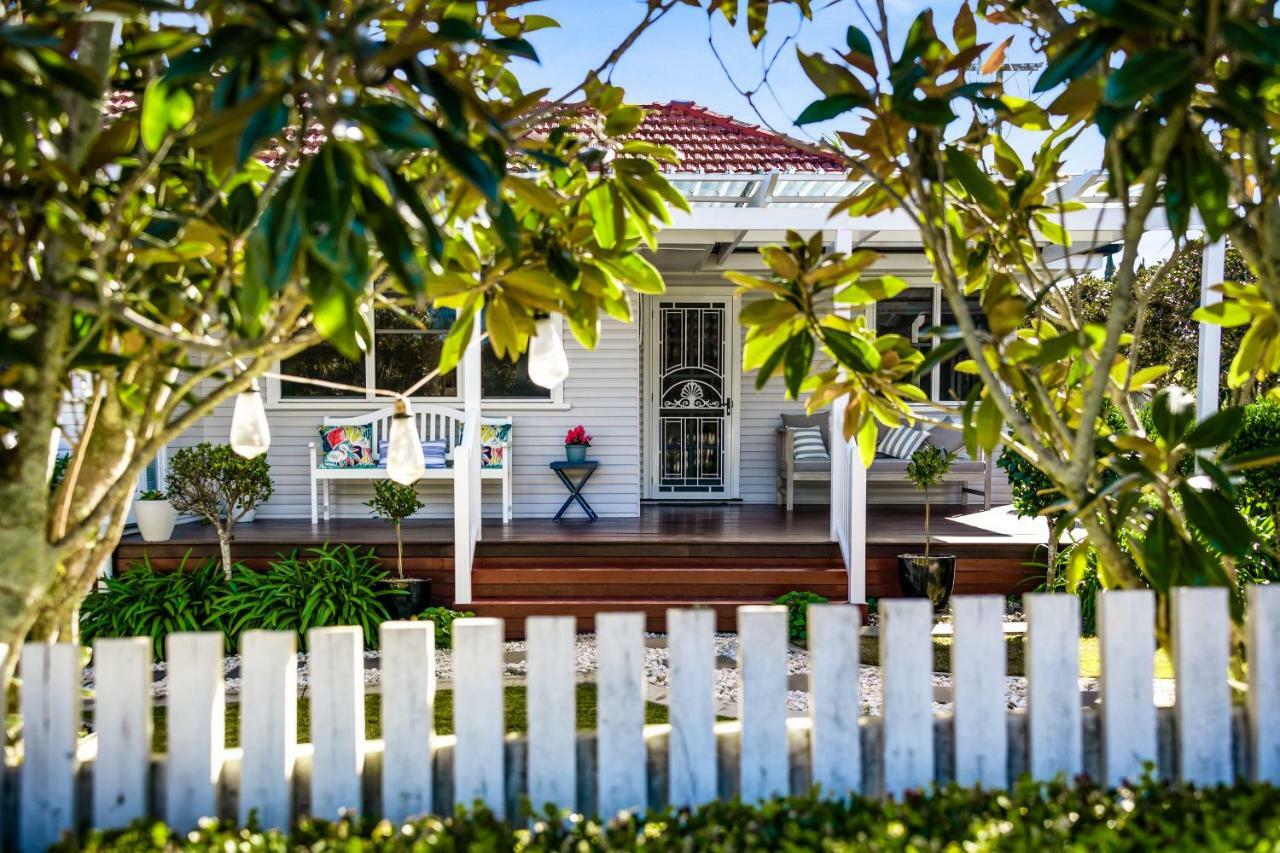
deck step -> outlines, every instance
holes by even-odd
[[[652,632],[666,632],[666,611],[670,608],[709,608],[716,612],[716,631],[727,632],[736,630],[736,613],[738,606],[772,604],[772,598],[743,597],[708,599],[674,599],[661,601],[647,598],[587,598],[573,599],[501,598],[478,600],[464,606],[478,616],[504,618],[507,639],[519,639],[524,637],[525,619],[530,616],[572,616],[576,618],[578,632],[594,632],[594,616],[602,612],[643,612],[646,617],[646,630]]]
[[[476,569],[473,574],[473,592],[477,599],[540,598],[573,599],[601,597],[658,601],[715,599],[731,595],[771,600],[791,590],[809,590],[830,598],[844,598],[847,590],[847,574],[843,568],[712,568],[650,564],[645,567],[609,568],[565,567],[529,569],[525,568]]]

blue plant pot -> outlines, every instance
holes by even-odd
[[[567,461],[574,463],[581,463],[585,461],[586,456],[587,446],[583,445],[565,445],[565,449]]]

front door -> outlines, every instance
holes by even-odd
[[[652,308],[649,341],[651,355],[648,377],[649,445],[647,450],[651,499],[721,499],[733,496],[734,474],[733,393],[736,386],[733,303],[730,297],[713,298],[660,298]]]

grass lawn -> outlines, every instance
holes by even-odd
[[[1079,643],[1080,673],[1082,677],[1099,677],[1101,670],[1100,644],[1096,637],[1081,637]],[[1024,647],[1025,635],[1006,635],[1007,674],[1011,676],[1025,676]],[[933,637],[934,667],[935,672],[949,673],[952,637]],[[863,664],[878,665],[878,637],[863,637],[861,643],[861,659]],[[1166,651],[1157,649],[1154,664],[1154,675],[1158,678],[1173,678],[1172,663]]]
[[[523,732],[527,730],[526,689],[522,686],[506,686],[504,690],[506,732]],[[595,729],[596,720],[596,685],[584,682],[576,687],[577,728],[581,730]],[[454,734],[453,693],[449,690],[437,691],[435,702],[435,730],[437,734]],[[365,698],[365,720],[366,738],[381,738],[380,711],[380,696],[368,693]],[[166,746],[167,706],[156,706],[153,711],[153,750],[164,753]],[[225,725],[226,747],[239,746],[239,705],[228,705]],[[310,742],[310,723],[309,700],[301,698],[297,709],[298,743]],[[646,701],[645,720],[647,724],[668,723],[668,707]]]

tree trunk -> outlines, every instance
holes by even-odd
[[[231,538],[229,531],[219,526],[218,530],[219,544],[222,564],[224,571],[224,576],[229,582],[232,578]]]
[[[402,556],[402,547],[401,524],[398,520],[394,526],[396,538],[397,556],[397,574],[400,579],[404,579]]]

